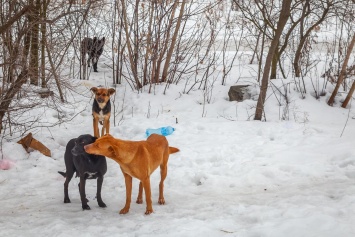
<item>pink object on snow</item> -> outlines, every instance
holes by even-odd
[[[8,160],[0,160],[0,170],[9,170],[11,167],[12,169],[12,167],[14,163],[12,161]]]

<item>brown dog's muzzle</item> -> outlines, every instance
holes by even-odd
[[[85,145],[84,148],[85,152],[89,153],[91,145]]]
[[[106,100],[102,97],[98,97],[97,100],[98,103],[104,103],[105,101]]]

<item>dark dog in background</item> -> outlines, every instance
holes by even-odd
[[[93,92],[95,97],[94,100],[92,108],[94,136],[98,138],[100,137],[99,128],[99,122],[102,126],[101,135],[102,136],[105,134],[109,134],[110,128],[110,123],[111,107],[110,96],[115,93],[115,89],[111,88],[107,89],[108,88],[96,87],[92,87],[91,90]]]
[[[90,67],[90,62],[92,62],[94,72],[98,72],[97,70],[97,66],[98,60],[102,53],[105,42],[105,38],[104,36],[101,40],[96,37],[92,38],[84,38],[81,43],[81,52],[82,64],[85,65],[86,55],[87,54],[88,54],[88,58],[87,63],[88,63],[88,67]]]
[[[65,160],[66,172],[58,172],[66,178],[64,185],[64,203],[70,203],[68,192],[68,185],[72,178],[75,172],[76,173],[76,177],[80,177],[79,189],[82,205],[83,210],[90,210],[88,203],[87,205],[88,200],[86,199],[85,188],[86,179],[97,179],[97,194],[96,196],[99,207],[106,207],[106,204],[102,200],[101,195],[101,191],[103,180],[104,175],[107,171],[107,167],[106,158],[100,155],[94,155],[86,153],[84,149],[84,146],[95,142],[96,138],[88,134],[83,135],[75,139],[71,139],[68,143],[66,147],[64,158]]]

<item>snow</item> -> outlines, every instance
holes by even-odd
[[[165,184],[165,205],[158,205],[159,170],[155,171],[151,177],[153,207],[154,211],[151,215],[144,215],[145,203],[141,205],[135,203],[138,189],[138,181],[134,180],[131,210],[124,216],[118,213],[125,203],[125,183],[118,164],[108,158],[108,171],[104,178],[102,197],[108,208],[99,208],[95,199],[96,180],[87,180],[86,192],[91,210],[83,212],[77,187],[79,179],[72,179],[69,186],[69,193],[72,203],[64,204],[63,177],[56,172],[65,170],[63,157],[66,144],[69,140],[82,134],[93,133],[91,111],[92,97],[89,89],[93,86],[104,85],[111,86],[110,69],[104,65],[110,63],[108,57],[99,59],[99,73],[91,73],[89,81],[72,80],[77,84],[76,89],[79,93],[67,98],[76,106],[62,106],[67,116],[75,116],[72,120],[51,128],[37,128],[33,135],[51,150],[53,158],[49,158],[36,151],[28,153],[14,140],[3,141],[2,153],[3,165],[10,165],[8,169],[0,169],[0,236],[200,236],[277,237],[308,236],[355,236],[355,189],[354,110],[340,108],[340,95],[334,107],[329,107],[326,102],[333,88],[328,84],[326,96],[317,99],[311,95],[312,89],[310,80],[306,80],[308,91],[304,100],[290,79],[272,81],[280,89],[285,82],[290,82],[288,120],[281,120],[286,103],[277,103],[281,96],[269,89],[265,110],[267,122],[253,121],[258,89],[251,82],[252,99],[241,102],[228,102],[229,86],[234,85],[239,71],[235,70],[224,87],[217,81],[213,86],[210,104],[204,104],[204,93],[200,90],[193,90],[188,94],[183,94],[185,83],[181,82],[177,85],[171,85],[164,96],[165,84],[155,86],[152,94],[147,94],[148,88],[141,92],[134,91],[125,83],[118,85],[113,99],[116,109],[116,121],[111,117],[111,134],[118,138],[130,140],[145,140],[145,129],[172,126],[177,130],[167,137],[170,145],[179,148],[181,152],[170,155],[167,178]],[[58,114],[47,111],[42,118],[51,122],[57,121]]]

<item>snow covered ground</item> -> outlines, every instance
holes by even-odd
[[[13,166],[8,170],[0,170],[0,236],[206,236],[271,237],[328,236],[355,237],[355,151],[354,147],[355,111],[339,108],[339,103],[332,107],[327,106],[325,102],[332,89],[328,84],[327,95],[318,100],[311,96],[311,82],[307,80],[308,92],[303,100],[291,82],[289,89],[290,103],[287,115],[290,120],[281,120],[285,105],[278,106],[278,97],[270,88],[265,110],[267,122],[253,121],[253,114],[255,110],[257,88],[252,88],[252,99],[237,103],[228,101],[229,86],[234,85],[239,72],[235,70],[224,87],[218,81],[214,84],[211,103],[204,106],[204,93],[196,89],[187,94],[182,94],[184,83],[171,86],[163,96],[164,85],[156,85],[154,94],[138,93],[124,84],[118,86],[114,104],[117,111],[124,110],[116,118],[116,127],[111,117],[111,134],[119,138],[133,140],[145,140],[145,129],[171,125],[177,130],[167,137],[170,145],[180,148],[181,152],[170,156],[168,174],[165,184],[165,206],[157,205],[158,195],[159,171],[155,171],[151,178],[153,206],[154,213],[148,216],[144,215],[145,206],[132,203],[130,211],[126,216],[118,214],[125,201],[125,188],[123,176],[117,163],[108,159],[108,171],[105,176],[102,193],[103,200],[108,208],[99,208],[95,199],[96,180],[88,180],[86,190],[91,211],[82,211],[78,188],[79,179],[72,179],[68,189],[72,203],[64,204],[63,188],[64,178],[56,172],[65,170],[63,157],[66,144],[70,139],[86,133],[92,134],[91,93],[89,89],[93,86],[110,85],[110,69],[104,65],[110,63],[106,57],[99,60],[99,73],[92,73],[89,81],[74,81],[80,94],[74,95],[70,102],[75,101],[75,106],[66,106],[68,118],[81,112],[69,122],[53,128],[35,129],[34,136],[52,150],[52,158],[46,157],[37,151],[28,154],[17,142],[4,142],[2,149],[2,162],[9,161]],[[57,113],[45,113],[47,121],[56,121]],[[282,84],[291,80],[273,80],[274,85],[282,89]],[[135,179],[132,200],[136,198],[139,183]]]

